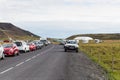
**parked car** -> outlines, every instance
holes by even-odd
[[[4,49],[2,45],[0,45],[0,59],[4,59],[5,57],[4,53]]]
[[[19,55],[19,50],[16,44],[12,43],[6,43],[8,44],[3,44],[4,52],[5,56],[12,56]]]
[[[16,41],[14,42],[18,47],[20,52],[24,52],[25,53],[30,51],[29,46],[30,45],[26,45],[28,44],[24,41]]]
[[[48,45],[48,41],[46,40],[40,40],[40,42],[42,42],[46,47]]]
[[[74,51],[78,52],[79,46],[80,45],[78,45],[76,40],[70,40],[66,41],[66,44],[64,45],[64,49],[66,53],[68,50],[76,50]]]
[[[30,51],[35,51],[37,48],[35,44],[31,42],[32,43],[28,43]]]
[[[43,43],[38,40],[33,40],[35,41],[31,41],[36,45],[37,49],[41,49],[44,45]]]
[[[44,43],[39,41],[39,46],[40,44],[41,48],[44,46]]]
[[[48,44],[52,44],[51,43],[48,39]]]

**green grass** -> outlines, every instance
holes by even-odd
[[[118,41],[105,41],[102,43],[97,44],[92,42],[87,44],[84,44],[80,43],[80,47],[81,51],[82,51],[88,55],[91,59],[97,63],[107,71],[109,78],[109,80],[120,80],[120,42]]]

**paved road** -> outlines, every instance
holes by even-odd
[[[79,57],[77,57],[73,56],[76,54],[75,52],[65,53],[62,46],[56,45],[50,45],[48,46],[36,51],[22,54],[20,56],[12,57],[8,57],[4,60],[0,61],[0,80],[90,80],[88,77],[87,79],[85,75],[89,75],[83,70],[87,70],[81,67],[83,69],[81,73],[79,69],[78,63],[77,62],[77,67],[74,63],[75,59]],[[79,71],[74,71],[73,69],[77,70]],[[82,66],[85,67],[86,64]],[[95,79],[91,78],[93,79],[91,80],[97,80]],[[102,77],[101,80],[103,80]],[[77,73],[77,77],[76,75]]]

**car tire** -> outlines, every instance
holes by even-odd
[[[43,47],[39,46],[39,50],[40,49]]]
[[[76,53],[78,53],[78,49],[76,49]]]
[[[25,49],[24,52],[25,53],[28,51]]]
[[[29,50],[25,52],[30,52],[30,50]]]
[[[65,52],[67,52],[67,49],[65,49]]]
[[[18,52],[17,55],[18,56],[21,54]]]
[[[5,55],[3,53],[1,60],[5,59]]]
[[[13,55],[14,56],[16,56],[18,53],[16,50]]]

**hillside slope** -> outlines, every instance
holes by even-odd
[[[0,39],[8,39],[8,37],[12,38],[13,39],[25,39],[34,38],[38,38],[40,37],[28,31],[22,29],[18,27],[17,27],[14,25],[10,23],[0,23]]]
[[[93,38],[96,39],[109,40],[120,40],[120,33],[116,33],[112,34],[84,34],[74,35],[67,38],[68,39],[74,39],[75,37],[84,36],[88,36]]]

